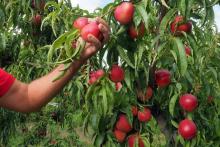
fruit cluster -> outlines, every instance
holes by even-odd
[[[113,132],[116,139],[119,143],[121,143],[125,141],[127,136],[127,142],[129,147],[134,147],[136,142],[138,142],[138,146],[140,147],[144,147],[144,144],[141,136],[138,132],[132,133],[136,130],[134,130],[132,125],[127,118],[128,117],[124,114],[120,114],[114,128]],[[142,109],[144,110],[137,110],[139,109],[135,106],[132,106],[131,110],[134,117],[138,116],[138,119],[140,123],[145,123],[149,121],[150,121],[151,117],[151,111],[147,108]]]
[[[133,147],[138,142],[138,147],[144,147],[144,143],[140,134],[141,132],[136,128],[134,128],[134,122],[129,122],[127,115],[123,113],[119,113],[118,118],[112,131],[116,139],[119,143],[123,143],[127,138],[128,147]],[[125,25],[129,26],[128,35],[133,39],[143,36],[145,32],[145,26],[142,20],[136,29],[133,20],[135,10],[135,6],[130,2],[121,2],[114,10],[114,17],[117,22],[121,25]],[[150,121],[152,116],[150,108],[147,108],[144,104],[152,98],[154,90],[156,90],[154,86],[148,85],[146,87],[145,93],[137,91],[137,97],[140,102],[138,106],[135,105],[131,106],[131,111],[135,120],[138,120],[139,124],[144,123]],[[119,91],[122,87],[122,81],[124,80],[125,76],[124,70],[118,65],[112,65],[108,75],[106,74],[104,70],[100,69],[96,71],[92,71],[90,74],[88,83],[91,85],[97,83],[103,76],[107,75],[110,80],[115,84],[116,91]],[[89,42],[89,33],[101,41],[102,35],[99,30],[98,23],[94,21],[90,21],[85,17],[78,17],[73,23],[73,27],[79,30],[81,36],[85,41]],[[176,16],[170,25],[170,28],[172,35],[180,37],[185,33],[190,33],[192,30],[192,24],[190,21],[186,21],[183,16]],[[196,126],[192,120],[188,119],[185,119],[179,123],[178,131],[181,136],[187,140],[194,138],[196,136],[197,130]],[[157,87],[161,89],[167,87],[171,82],[171,73],[169,70],[161,68],[154,71],[154,83]],[[196,97],[190,94],[186,94],[181,96],[179,102],[184,111],[191,112],[197,107],[198,103]],[[185,43],[185,52],[187,57],[191,55],[191,50],[189,45]]]
[[[92,35],[98,39],[101,40],[103,39],[102,33],[100,31],[98,25],[100,24],[96,21],[89,21],[89,19],[85,17],[80,17],[76,19],[73,23],[73,28],[75,28],[79,30],[80,32],[81,37],[87,42],[91,42],[89,40],[89,35]]]
[[[134,16],[135,9],[134,5],[130,2],[123,2],[115,8],[114,12],[114,16],[117,21],[122,25],[129,25],[128,33],[131,38],[133,39],[143,36],[145,33],[145,27],[143,22],[141,22],[137,28],[134,25],[132,21],[133,21],[133,14]]]
[[[125,78],[124,71],[119,65],[112,65],[111,69],[109,73],[109,79],[113,82],[114,82],[116,90],[117,91],[119,91],[122,87],[122,83],[121,83],[124,79]],[[90,72],[89,81],[87,82],[91,85],[97,82],[97,80],[104,76],[105,75],[105,71],[102,69],[98,69],[100,70]]]
[[[182,120],[179,124],[178,131],[179,133],[184,139],[189,140],[195,137],[197,133],[197,128],[195,124],[192,120],[185,118],[187,119]],[[181,96],[179,100],[179,103],[181,107],[184,111],[191,112],[195,110],[198,105],[198,102],[197,97],[191,94],[185,94]]]

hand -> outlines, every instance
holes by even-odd
[[[87,42],[83,51],[82,51],[80,60],[86,61],[84,60],[86,60],[92,56],[96,53],[97,53],[99,49],[101,49],[105,42],[106,43],[109,39],[110,29],[107,23],[102,19],[98,17],[98,18],[94,19],[99,23],[99,29],[103,36],[104,37],[102,42],[100,42],[97,38],[90,34],[88,36],[90,43]],[[82,40],[81,36],[78,40],[78,41]]]

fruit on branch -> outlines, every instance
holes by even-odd
[[[104,76],[105,75],[105,71],[102,69],[100,69],[95,72],[95,77],[98,79]]]
[[[157,86],[162,88],[168,86],[170,84],[171,80],[171,74],[168,70],[164,69],[160,69],[160,70],[155,71],[155,79]]]
[[[90,85],[94,84],[97,80],[95,77],[90,77],[90,78],[88,82]]]
[[[197,128],[195,124],[192,120],[186,119],[182,120],[179,124],[178,131],[179,133],[184,139],[189,140],[195,137],[197,133]]]
[[[36,26],[40,26],[42,21],[41,15],[40,14],[36,14],[32,19],[33,24]]]
[[[145,99],[146,100],[150,99],[152,97],[153,93],[153,91],[151,87],[149,85],[146,90]]]
[[[190,33],[192,29],[192,23],[189,21],[185,22],[184,19],[184,17],[182,16],[176,16],[174,20],[171,24],[170,27],[171,27],[171,31],[173,34],[178,36],[182,34],[180,33],[183,32]]]
[[[152,96],[153,95],[153,91],[151,87],[149,85],[146,89],[146,90],[145,94],[142,90],[138,89],[140,90],[137,90],[137,96],[140,101],[145,102],[149,100]]]
[[[128,147],[135,147],[136,141],[138,145],[138,147],[144,147],[144,143],[142,139],[139,135],[135,134],[133,134],[129,136],[128,139]]]
[[[90,75],[89,81],[87,82],[91,85],[94,84],[97,80],[101,78],[105,75],[105,71],[103,69],[99,69],[99,70],[91,72]]]
[[[137,27],[139,28],[134,28],[136,27],[132,24],[133,25],[130,25],[128,32],[130,37],[133,39],[143,36],[145,32],[145,27],[143,22],[141,22],[141,24]]]
[[[94,21],[95,22],[90,22],[90,23],[86,25],[82,28],[80,33],[82,38],[86,41],[89,42],[88,34],[89,35],[90,34],[97,38],[98,40],[99,38],[101,33],[98,26],[98,23]]]
[[[116,65],[112,65],[112,66],[109,76],[111,81],[116,82],[114,83],[119,82],[120,82],[124,80],[125,76],[124,71],[120,66]]]
[[[127,115],[121,114],[120,115],[118,121],[116,123],[116,127],[117,129],[126,133],[128,133],[130,130],[131,132],[132,126],[129,122],[126,116]]]
[[[115,85],[116,91],[120,91],[120,90],[122,87],[122,83],[120,82],[116,82]]]
[[[190,56],[191,54],[191,50],[189,46],[185,46],[185,52],[187,56]]]
[[[120,143],[124,142],[124,141],[126,137],[126,133],[117,129],[114,130],[114,135],[118,142]]]
[[[133,116],[137,116],[138,114],[138,110],[137,106],[132,106],[131,109]]]
[[[73,23],[73,28],[79,29],[80,30],[86,25],[89,23],[88,20],[88,18],[84,17],[80,17],[76,19]]]
[[[179,103],[181,107],[185,110],[189,112],[191,112],[197,108],[198,102],[197,97],[191,94],[185,94],[181,96],[179,100]]]
[[[150,109],[146,108],[145,108],[141,111],[140,109],[138,112],[138,120],[141,122],[148,122],[151,118],[151,113]]]
[[[114,11],[114,16],[115,18],[119,23],[124,25],[130,23],[132,21],[134,12],[134,7],[132,3],[130,2],[123,2],[119,5],[118,5]]]

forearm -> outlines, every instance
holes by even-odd
[[[54,79],[60,75],[61,71],[64,67],[64,65],[60,65],[51,72],[48,74],[38,79],[33,81],[29,84],[28,85],[28,97],[32,111],[35,111],[39,109],[43,106],[47,104],[55,95],[61,91],[63,87],[67,84],[79,69],[83,63],[84,62],[80,60],[76,60],[78,61],[73,62],[69,69],[67,71],[64,76],[63,76],[59,79],[53,82]]]

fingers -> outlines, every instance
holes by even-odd
[[[104,40],[103,41],[104,43],[108,41],[109,39],[109,30],[107,29],[108,28],[103,25],[104,24],[99,24],[99,28],[102,34],[103,34]]]
[[[97,49],[100,49],[102,46],[101,42],[95,37],[93,35],[89,34],[88,37],[88,41],[94,45]]]
[[[97,22],[102,24],[110,30],[108,25],[107,22],[99,17],[97,17],[96,20]]]
[[[96,21],[99,22],[99,28],[102,33],[104,38],[104,42],[107,42],[109,39],[110,29],[107,23],[105,23],[107,22],[102,19],[98,17],[97,16]]]

